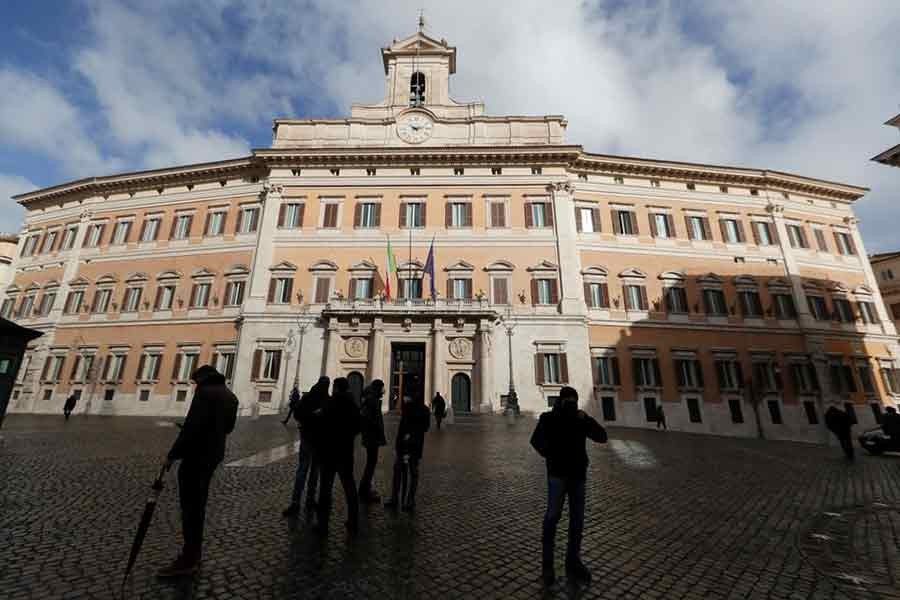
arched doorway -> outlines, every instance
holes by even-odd
[[[354,371],[348,374],[347,378],[350,390],[358,405],[361,401],[361,398],[364,386],[364,378],[362,374]]]
[[[451,379],[451,402],[454,413],[466,413],[471,412],[471,382],[469,377],[463,373],[458,373]]]

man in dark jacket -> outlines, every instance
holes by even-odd
[[[201,558],[205,513],[211,479],[216,468],[224,457],[226,437],[234,429],[239,402],[225,384],[225,378],[210,365],[199,367],[191,376],[196,385],[195,393],[184,424],[168,456],[168,464],[181,459],[178,477],[184,543],[181,554],[173,563],[158,573],[162,577],[172,577],[193,574],[198,569]]]
[[[283,425],[287,425],[288,422],[293,414],[298,410],[299,406],[299,402],[301,397],[297,385],[294,385],[290,394],[289,399],[288,413],[287,414],[282,422]]]
[[[290,504],[282,513],[286,518],[298,514],[308,476],[308,481],[306,509],[309,513],[316,505],[315,500],[317,489],[320,467],[317,448],[321,441],[323,410],[328,401],[329,378],[322,376],[296,404],[292,412],[297,423],[300,435],[300,445],[298,453],[298,464]]]
[[[65,400],[64,407],[64,414],[65,420],[68,420],[74,409],[76,405],[77,401],[76,395],[73,393]]]
[[[851,431],[852,424],[849,415],[844,411],[833,405],[825,411],[825,423],[827,428],[834,433],[839,440],[841,446],[848,460],[854,461],[854,450],[852,442]]]
[[[415,401],[407,395],[403,400],[400,423],[397,430],[395,446],[396,456],[394,466],[391,497],[384,505],[388,508],[396,508],[398,504],[398,493],[402,510],[412,512],[415,506],[415,499],[419,478],[419,464],[423,454],[425,433],[430,429],[430,412],[421,399]]]
[[[432,401],[432,410],[435,420],[437,429],[440,430],[442,422],[446,415],[446,402],[438,391]]]
[[[318,506],[318,529],[322,531],[326,530],[330,515],[333,483],[336,474],[340,479],[345,496],[348,516],[346,527],[351,534],[358,530],[358,499],[353,470],[355,443],[355,437],[360,431],[360,411],[351,392],[346,378],[336,378],[334,382],[332,396],[324,408],[323,415],[323,433],[320,454],[321,460],[322,476]]]
[[[531,444],[540,455],[546,459],[548,478],[548,504],[543,523],[542,546],[542,571],[545,585],[552,585],[555,580],[554,553],[556,529],[561,516],[565,497],[569,497],[569,532],[566,562],[566,569],[570,576],[586,581],[590,579],[590,573],[581,561],[580,552],[584,521],[585,499],[585,485],[588,460],[585,445],[587,438],[600,444],[607,441],[607,433],[594,419],[578,408],[578,395],[575,389],[563,386],[558,400],[552,410],[541,415],[531,439]]]
[[[893,442],[900,440],[900,414],[898,414],[896,408],[892,406],[887,406],[882,421],[882,429],[885,434],[892,438]]]
[[[384,384],[382,380],[376,378],[364,391],[362,397],[362,405],[360,410],[362,433],[361,438],[362,444],[366,451],[366,461],[359,487],[359,497],[361,502],[368,503],[380,501],[380,497],[372,488],[372,480],[378,459],[379,448],[386,445],[382,408],[382,398],[384,394]]]

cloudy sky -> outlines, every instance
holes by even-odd
[[[868,161],[873,155],[900,142],[900,132],[881,124],[900,111],[900,17],[897,0],[835,1],[771,0],[669,1],[423,0],[407,1],[312,0],[300,1],[188,0],[122,1],[5,0],[0,29],[0,230],[17,231],[23,215],[9,195],[80,177],[233,157],[270,144],[273,116],[336,117],[347,114],[351,101],[380,101],[384,85],[378,48],[415,30],[417,9],[424,6],[429,33],[458,47],[458,68],[450,91],[457,100],[483,99],[490,114],[564,114],[569,120],[569,140],[595,152],[776,169],[871,187],[872,191],[856,206],[869,252],[900,248],[895,238],[900,214],[900,171]]]

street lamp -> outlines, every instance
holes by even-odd
[[[291,347],[293,346],[294,336],[294,332],[292,328],[287,334],[284,345],[285,357],[285,363],[289,364],[291,353]],[[282,394],[282,398],[279,407],[282,408],[286,405],[287,385],[287,368],[283,369],[283,383],[281,384]]]
[[[301,305],[300,312],[298,316],[298,326],[299,336],[297,356],[294,379],[294,386],[299,389],[300,378],[300,369],[304,336],[306,331],[310,324],[307,318],[309,311],[309,305],[303,303],[303,294],[298,292],[298,299]]]
[[[520,411],[514,382],[513,359],[512,340],[514,331],[517,325],[512,318],[512,308],[507,306],[506,315],[502,320],[503,327],[506,331],[508,339],[508,378],[509,384],[508,391],[508,395],[505,412],[506,415],[516,417],[520,415]]]

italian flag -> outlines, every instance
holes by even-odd
[[[389,301],[392,297],[391,292],[391,277],[397,274],[397,266],[396,259],[393,252],[389,236],[388,235],[387,246],[387,275],[385,283],[385,291],[386,297]]]

